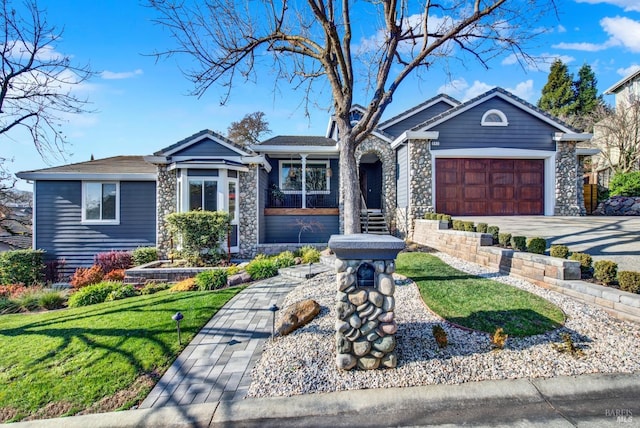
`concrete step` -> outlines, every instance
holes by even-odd
[[[282,268],[278,270],[279,274],[287,277],[299,279],[308,279],[313,277],[321,273],[327,272],[332,270],[332,267],[328,266],[323,263],[313,263],[311,264],[302,264],[293,266],[286,268]]]

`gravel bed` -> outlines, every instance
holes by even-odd
[[[557,305],[565,312],[567,319],[564,327],[544,334],[522,338],[509,338],[503,350],[493,350],[487,334],[466,330],[449,324],[429,311],[420,296],[416,284],[410,281],[399,281],[395,291],[396,305],[398,367],[394,369],[340,371],[336,367],[335,360],[334,325],[337,318],[334,308],[336,287],[334,273],[322,274],[302,283],[288,294],[283,307],[303,299],[314,298],[321,306],[321,312],[313,321],[289,335],[267,342],[261,358],[252,371],[252,382],[247,397],[287,396],[358,389],[419,386],[434,384],[456,384],[481,380],[550,377],[594,373],[628,373],[640,371],[640,326],[630,322],[623,322],[611,317],[603,311],[560,294],[453,257],[443,253],[432,253],[461,271],[486,277],[512,285],[543,297]],[[560,352],[553,346],[562,342],[561,333],[568,333],[583,352],[582,357]],[[449,344],[445,349],[439,349],[432,336],[432,326],[439,323],[447,332]]]

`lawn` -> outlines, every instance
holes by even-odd
[[[172,293],[167,291],[79,308],[39,313],[0,316],[0,422],[18,421],[30,415],[40,418],[74,414],[82,410],[103,411],[129,408],[142,400],[183,348],[217,311],[243,287],[236,287],[213,292],[190,292]],[[171,318],[178,310],[185,315],[181,323],[182,346],[178,346],[176,324]]]
[[[492,333],[500,326],[510,336],[526,336],[540,334],[559,327],[564,323],[564,314],[562,310],[545,299],[510,285],[464,273],[448,265],[435,256],[420,252],[400,253],[397,259],[397,272],[410,278],[416,282],[423,300],[431,310],[443,318],[453,323],[476,330]]]

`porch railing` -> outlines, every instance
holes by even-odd
[[[265,208],[302,208],[302,194],[285,194],[274,192],[270,190],[266,190],[265,195]],[[306,208],[337,208],[338,206],[337,195],[333,194],[306,194]]]

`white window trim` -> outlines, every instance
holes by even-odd
[[[502,111],[495,109],[490,109],[483,114],[481,121],[481,126],[491,126],[504,127],[508,126],[508,121],[506,115]],[[487,121],[487,117],[494,114],[499,116],[501,120],[500,122],[495,122]]]
[[[120,181],[82,181],[81,210],[81,224],[92,225],[120,225]],[[92,219],[86,219],[86,188],[88,184],[94,184],[92,183],[107,184],[115,184],[116,186],[115,219],[98,220]]]
[[[293,164],[299,164],[302,169],[302,160],[279,160],[278,177],[278,181],[279,187],[284,194],[302,194],[302,190],[283,190],[282,173],[283,165],[284,163]],[[328,176],[326,176],[326,190],[307,190],[306,193],[307,195],[320,194],[327,194],[327,195],[331,193],[331,186],[330,188],[331,178]],[[313,164],[324,164],[327,171],[330,167],[330,161],[324,160],[312,160],[307,159],[306,165]]]

